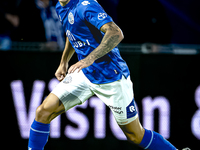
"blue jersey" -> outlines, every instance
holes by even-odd
[[[62,7],[58,1],[56,7],[56,11],[64,28],[66,34],[72,46],[77,54],[79,60],[81,60],[88,56],[93,50],[99,46],[104,35],[104,34],[100,29],[105,23],[113,22],[112,18],[107,14],[96,0],[72,0],[66,5]],[[88,79],[93,83],[97,84],[101,84],[113,82],[121,79],[123,74],[127,78],[130,74],[127,64],[120,55],[119,50],[116,46],[114,49],[104,56],[98,59],[90,66],[86,68],[82,69],[83,72]]]

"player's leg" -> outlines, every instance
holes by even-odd
[[[176,150],[176,149],[170,142],[165,139],[159,134],[153,131],[148,130],[143,128],[140,123],[139,120],[138,116],[135,120],[128,124],[124,125],[119,125],[122,130],[126,136],[129,142],[136,144],[145,149],[154,150]]]
[[[49,95],[37,109],[36,112],[36,116],[34,121],[31,126],[29,140],[29,146],[28,144],[29,149],[34,150],[42,150],[47,142],[50,130],[50,124],[51,120],[65,111],[65,107],[64,106],[56,95],[55,95],[51,93]]]
[[[137,112],[134,100],[132,83],[129,77],[127,79],[123,76],[121,80],[111,83],[99,85],[93,85],[91,86],[95,89],[94,91],[97,96],[108,106],[109,106],[117,122],[120,126],[129,141],[133,143],[137,144],[142,147],[151,150],[176,150],[176,148],[159,134],[155,132],[144,129],[141,125],[139,121]]]
[[[50,130],[50,123],[54,118],[73,107],[77,105],[81,104],[86,101],[89,97],[93,95],[93,94],[90,89],[89,89],[85,83],[85,78],[86,78],[83,74],[81,70],[79,73],[74,73],[66,76],[64,80],[57,85],[56,87],[36,110],[36,116],[34,121],[32,125],[31,125],[29,141],[29,150],[43,150],[44,147],[47,142]]]
[[[34,150],[42,150],[46,144],[49,136],[50,128],[50,122],[56,117],[64,112],[65,112],[65,107],[57,96],[51,93],[49,95],[37,109],[36,112],[36,116],[34,121],[31,126],[29,140],[29,146],[28,144],[29,149]]]
[[[71,93],[67,93],[68,96],[65,97],[65,101],[64,99],[60,100],[57,96],[52,93],[49,94],[49,95],[44,101],[37,109],[36,112],[36,116],[34,121],[31,126],[29,140],[29,146],[28,144],[29,149],[34,150],[43,150],[43,149],[47,142],[49,136],[50,130],[50,122],[56,117],[74,106],[82,103],[75,95],[73,99],[73,96],[69,94]],[[65,104],[65,105],[63,104],[64,102]]]

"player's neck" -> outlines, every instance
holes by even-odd
[[[62,6],[68,5],[67,4],[71,1],[69,0],[59,0],[59,1],[61,5]]]

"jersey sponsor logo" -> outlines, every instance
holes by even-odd
[[[69,39],[69,40],[73,42],[74,41],[76,41],[76,39],[72,33],[68,30],[67,30],[66,34]]]
[[[105,19],[107,16],[107,14],[105,13],[99,13],[98,15],[98,19],[101,20]]]
[[[90,44],[89,40],[87,39],[86,38],[86,42],[76,40],[76,39],[72,33],[68,30],[67,30],[66,34],[68,38],[72,43],[75,48],[79,48],[84,46],[87,45],[89,46]]]
[[[90,2],[88,1],[83,1],[82,4],[83,5],[85,6],[90,4]]]
[[[120,114],[122,114],[123,113],[122,108],[123,107],[116,107],[109,105],[110,109],[114,112]]]
[[[68,20],[70,24],[74,24],[74,16],[71,11],[68,16]]]

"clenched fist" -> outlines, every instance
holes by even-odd
[[[56,72],[55,73],[56,78],[61,82],[64,78],[65,78],[68,67],[68,64],[60,64]]]

